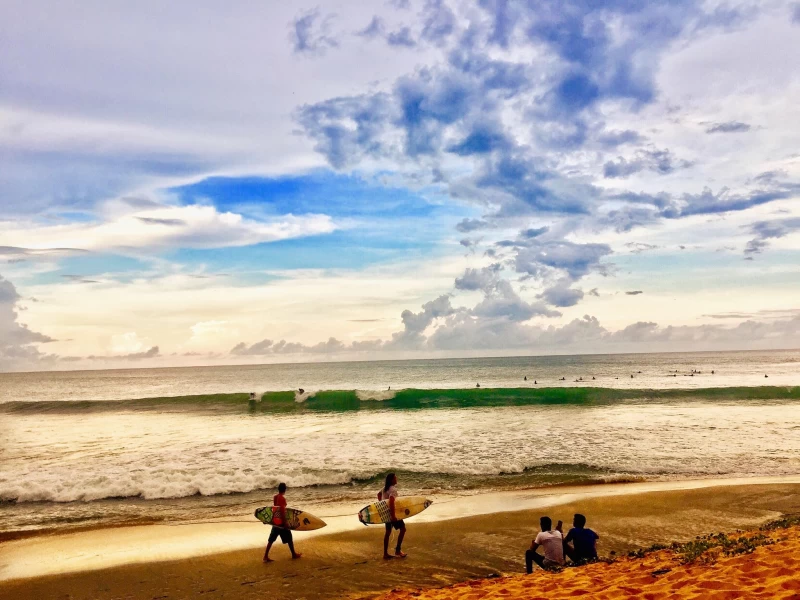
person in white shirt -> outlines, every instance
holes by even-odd
[[[398,496],[397,487],[397,476],[393,473],[389,473],[386,478],[385,485],[378,494],[378,499],[387,502],[390,513],[390,517],[391,521],[385,524],[385,534],[383,546],[384,550],[384,559],[391,559],[395,557],[404,558],[408,555],[401,550],[402,543],[406,532],[405,524],[403,520],[398,520],[395,513],[395,500]],[[395,556],[390,555],[388,551],[388,545],[392,533],[392,529],[398,530],[399,534],[395,550]]]
[[[530,549],[527,550],[525,555],[526,565],[526,571],[528,574],[532,573],[532,566],[534,562],[543,569],[551,569],[565,565],[564,564],[562,522],[558,521],[556,528],[552,530],[552,520],[546,516],[542,516],[540,520],[541,531],[532,542]],[[544,556],[535,551],[541,546],[543,548]]]

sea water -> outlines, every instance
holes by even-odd
[[[562,484],[709,477],[739,477],[800,474],[800,387],[800,351],[498,358],[10,374],[0,375],[0,536],[35,530],[126,523],[251,518],[254,507],[269,503],[277,482],[287,482],[292,505],[321,507],[372,501],[387,471],[396,471],[402,492],[438,496]],[[248,401],[249,392],[257,392],[258,402]]]

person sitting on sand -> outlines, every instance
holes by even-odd
[[[263,562],[273,562],[269,555],[270,549],[279,536],[281,541],[289,547],[293,559],[299,559],[302,555],[296,552],[294,547],[292,534],[291,530],[282,526],[287,523],[285,509],[288,505],[284,495],[286,491],[287,487],[285,483],[280,483],[278,487],[278,494],[275,495],[273,501],[273,510],[274,514],[273,521],[273,525],[268,540],[268,544],[265,551]]]
[[[573,521],[573,528],[571,528],[564,539],[563,544],[564,554],[568,557],[575,563],[582,563],[597,559],[596,541],[599,539],[599,535],[592,530],[585,527],[586,521],[586,517],[581,514],[575,514]],[[573,545],[569,545],[571,541]]]
[[[395,550],[395,557],[403,558],[408,555],[401,550],[402,543],[406,532],[405,524],[403,520],[397,520],[395,512],[395,500],[398,496],[397,485],[397,476],[393,473],[389,473],[386,478],[384,487],[378,494],[378,499],[387,501],[389,509],[391,521],[385,524],[385,533],[383,545],[384,553],[383,558],[387,560],[394,558],[388,551],[388,546],[393,529],[400,531]]]
[[[563,545],[562,522],[558,521],[555,530],[551,530],[552,524],[552,520],[547,516],[542,516],[540,520],[541,531],[532,542],[531,547],[525,552],[526,570],[528,574],[532,574],[532,566],[534,562],[542,569],[552,569],[564,565]],[[540,545],[543,547],[544,555],[540,555],[536,551]]]

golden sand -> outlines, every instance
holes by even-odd
[[[642,598],[718,599],[749,598],[781,599],[800,598],[800,525],[791,528],[768,532],[737,533],[731,537],[766,535],[768,544],[757,547],[750,553],[726,555],[718,548],[709,550],[687,564],[685,555],[671,550],[658,551],[639,558],[624,558],[611,563],[598,563],[564,569],[556,574],[537,569],[532,575],[519,575],[472,581],[438,589],[393,591],[381,596],[379,600],[483,600],[506,599],[521,600],[574,598],[584,596],[597,599]]]
[[[543,508],[489,514],[427,523],[410,520],[404,548],[410,556],[403,560],[382,561],[383,527],[365,527],[310,539],[297,534],[295,544],[304,557],[294,562],[284,546],[273,548],[274,563],[262,564],[263,546],[167,561],[155,554],[164,542],[164,528],[152,527],[151,538],[143,537],[139,543],[143,562],[103,568],[0,581],[0,599],[19,600],[69,599],[82,600],[161,599],[311,600],[348,598],[371,599],[392,589],[438,588],[495,574],[524,573],[524,552],[537,532],[541,513],[568,522],[576,511],[589,516],[589,526],[602,535],[598,549],[604,557],[614,551],[618,557],[655,543],[683,542],[718,531],[753,530],[783,514],[800,514],[800,483],[729,486],[575,498]],[[729,560],[722,556],[713,567],[684,567],[666,557],[652,555],[640,561],[621,560],[612,566],[600,564],[553,573],[485,581],[426,593],[456,598],[488,597],[527,598],[555,597],[556,588],[589,598],[634,597],[632,589],[643,588],[643,598],[664,596],[669,587],[649,589],[646,585],[681,585],[680,573],[691,571],[682,587],[705,591],[697,597],[713,598],[713,589],[698,586],[719,585],[725,591],[740,582],[764,597],[788,597],[780,592],[788,577],[786,570],[799,570],[794,558],[800,555],[795,531],[791,549],[778,555],[781,545],[765,546],[743,559],[754,563],[742,566],[737,579],[726,573],[716,574]],[[12,552],[4,552],[0,543],[0,573],[16,559]],[[42,550],[42,561],[57,561],[57,555]],[[263,544],[270,529],[256,523]],[[660,568],[673,568],[662,576],[651,576]],[[52,543],[62,544],[64,536],[52,536]],[[105,535],[118,536],[121,530],[106,530]],[[47,546],[48,536],[38,540]]]

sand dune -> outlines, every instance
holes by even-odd
[[[709,550],[687,565],[685,555],[671,550],[663,550],[637,558],[624,558],[609,564],[597,563],[553,573],[537,570],[532,574],[471,581],[439,589],[394,591],[381,596],[379,600],[482,600],[505,599],[521,600],[574,598],[584,596],[597,599],[642,598],[720,599],[747,598],[781,599],[800,598],[800,526],[768,532],[737,533],[733,537],[757,538],[766,534],[766,545],[756,547],[752,552],[727,556],[718,548]]]

